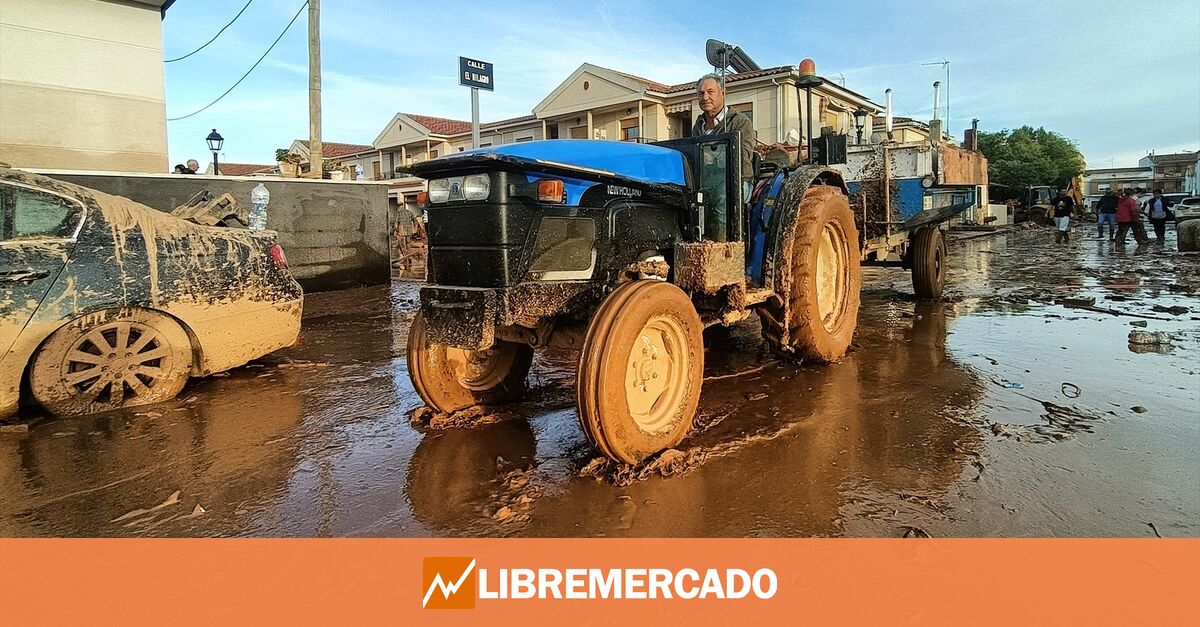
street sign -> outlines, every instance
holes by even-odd
[[[494,91],[493,64],[463,57],[459,57],[459,73],[460,85],[469,87]]]

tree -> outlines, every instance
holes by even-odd
[[[1018,129],[979,133],[979,147],[988,160],[990,183],[1008,186],[1012,194],[1019,195],[1021,190],[1030,186],[1046,185],[1065,190],[1072,178],[1082,173],[1085,167],[1084,159],[1076,146],[1072,141],[1060,134],[1041,127],[1022,126]]]

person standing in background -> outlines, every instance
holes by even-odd
[[[1069,243],[1069,235],[1070,221],[1075,205],[1074,200],[1064,193],[1060,193],[1053,201],[1053,212],[1056,229],[1055,243],[1059,244],[1064,243]]]
[[[1167,221],[1171,216],[1170,208],[1175,204],[1163,196],[1163,189],[1156,189],[1151,199],[1147,201],[1145,207],[1147,211],[1149,219],[1156,235],[1156,243],[1161,246],[1164,241]]]
[[[1118,224],[1118,229],[1116,237],[1116,245],[1118,249],[1124,249],[1127,233],[1132,229],[1139,248],[1148,243],[1148,238],[1141,220],[1139,204],[1131,192],[1123,188],[1119,193],[1119,198],[1116,216]]]
[[[1104,228],[1105,224],[1109,224],[1109,241],[1115,241],[1117,225],[1116,215],[1118,202],[1118,197],[1116,193],[1110,189],[1100,199],[1098,205],[1098,217],[1097,221],[1099,237],[1104,239]]]

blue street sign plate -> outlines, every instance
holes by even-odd
[[[463,57],[459,57],[459,75],[460,85],[493,91],[494,87],[493,72],[493,64]]]

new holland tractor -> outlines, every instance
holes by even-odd
[[[678,443],[691,428],[703,382],[703,330],[710,325],[732,325],[757,312],[766,342],[780,355],[822,362],[836,361],[848,351],[856,327],[860,298],[860,240],[841,173],[823,166],[756,166],[757,192],[743,203],[737,135],[730,133],[643,144],[564,139],[512,144],[455,154],[410,166],[413,173],[428,180],[428,280],[408,340],[408,368],[416,391],[431,408],[442,413],[520,400],[535,350],[554,345],[578,350],[577,407],[582,430],[596,449],[612,459],[634,464]]]

